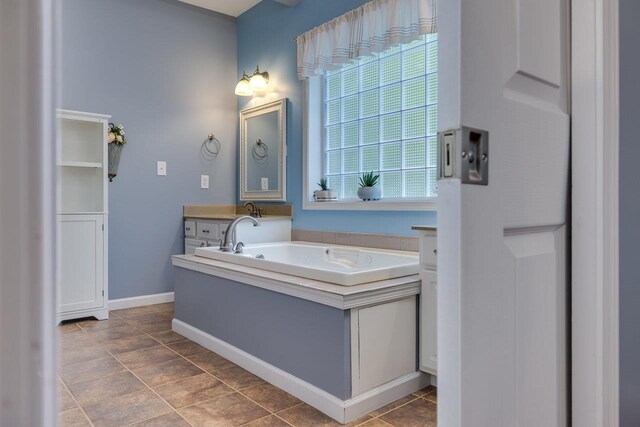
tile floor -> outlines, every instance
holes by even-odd
[[[58,370],[59,420],[60,426],[213,426],[291,426],[298,427],[337,426],[341,425],[289,394],[271,385],[213,352],[171,331],[173,303],[111,311],[110,319],[105,321],[89,320],[65,323],[58,327],[60,353]],[[392,426],[401,427],[436,426],[437,406],[437,390],[432,386],[392,403],[348,425],[369,427]]]

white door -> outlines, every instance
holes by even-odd
[[[488,131],[488,164],[481,164],[480,170],[488,168],[488,185],[464,184],[456,177],[440,181],[438,193],[438,346],[439,425],[447,427],[462,426],[518,427],[525,426],[567,426],[567,376],[566,271],[565,225],[567,217],[569,146],[568,71],[568,6],[566,0],[444,0],[439,2],[440,84],[439,129],[443,130],[465,126]],[[453,163],[468,161],[460,149],[452,151]]]
[[[104,268],[103,221],[103,215],[59,215],[60,227],[60,312],[65,313],[79,310],[103,307],[104,293]]]

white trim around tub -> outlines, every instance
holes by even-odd
[[[172,326],[174,331],[205,347],[314,407],[340,423],[348,423],[372,411],[429,385],[431,380],[430,375],[417,371],[375,388],[352,399],[342,400],[313,385],[270,364],[199,329],[177,319],[173,319]]]

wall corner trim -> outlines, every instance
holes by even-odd
[[[111,310],[123,309],[144,306],[170,302],[174,302],[174,292],[167,292],[158,294],[146,295],[119,299],[109,300],[108,307]]]

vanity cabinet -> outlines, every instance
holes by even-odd
[[[420,370],[429,373],[433,375],[437,375],[437,237],[435,228],[427,227],[414,227],[414,230],[418,230],[420,234],[419,240],[421,288],[420,301],[420,343],[419,360]]]
[[[228,219],[210,219],[186,218],[184,222],[185,246],[185,255],[194,254],[197,247],[218,247],[223,240],[228,226],[232,220]],[[262,225],[258,228],[254,228],[252,224],[248,222],[242,222],[237,225],[236,230],[236,238],[237,242],[241,241],[246,244],[291,241],[291,219],[287,217],[272,218],[264,217],[258,219]]]
[[[60,272],[57,307],[57,321],[87,317],[102,319],[108,318],[107,241],[108,212],[107,161],[107,130],[110,116],[66,110],[58,110],[59,138],[61,149],[57,159],[58,175],[60,182],[60,200],[57,220],[59,228]]]

